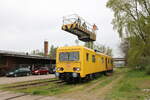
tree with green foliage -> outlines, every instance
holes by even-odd
[[[56,51],[58,47],[54,47],[54,45],[51,45],[49,55],[51,59],[56,59]]]
[[[112,9],[114,13],[114,18],[112,22],[113,26],[114,24],[114,30],[115,28],[118,32],[120,37],[124,42],[125,39],[128,43],[128,47],[126,55],[127,56],[128,66],[135,68],[145,69],[146,67],[146,66],[150,65],[150,26],[150,0],[109,0],[107,3],[107,7]]]
[[[94,49],[100,51],[100,52],[110,56],[114,56],[112,54],[112,49],[103,45],[98,44],[94,44]]]
[[[91,41],[87,42],[85,42],[84,46],[88,48],[93,49],[94,47],[94,43]]]
[[[36,55],[44,56],[44,52],[37,49],[32,51],[31,50],[31,54]]]
[[[119,46],[120,50],[121,50],[123,55],[121,56],[124,56],[125,60],[125,66],[127,66],[128,53],[129,47],[129,43],[127,38],[123,40],[122,40]]]
[[[100,52],[110,56],[114,56],[112,54],[112,49],[108,47],[104,46],[106,45],[101,45],[97,43],[92,43],[91,45],[91,42],[85,42],[84,46],[88,48],[100,51]],[[89,47],[93,46],[92,47],[92,48]]]

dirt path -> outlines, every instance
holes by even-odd
[[[101,88],[96,90],[97,91],[92,91],[92,92],[96,97],[97,95],[97,100],[100,98],[100,100],[105,100],[106,96],[109,92],[110,91],[111,91],[113,87],[119,80],[123,78],[123,76],[120,76],[118,77],[109,84]]]
[[[110,76],[107,78],[103,80],[101,80],[97,82],[96,83],[91,85],[92,86],[89,86],[83,90],[81,91],[73,91],[73,92],[60,95],[59,96],[60,98],[64,98],[65,99],[69,98],[72,99],[70,98],[77,100],[105,100],[105,97],[109,91],[111,91],[112,88],[115,84],[116,83],[123,77],[123,75],[119,76],[121,75],[114,76],[116,75],[112,76]],[[104,85],[104,87],[98,87],[100,88],[96,88],[101,85],[100,84],[112,78],[113,77],[114,77],[114,80],[113,80],[109,83],[108,84],[106,83],[108,85]]]
[[[91,96],[91,95],[92,94],[88,95],[88,91],[89,91],[93,88],[94,88],[98,85],[104,81],[105,80],[101,80],[97,82],[96,83],[91,85],[92,86],[83,87],[86,89],[74,91],[69,93],[59,95],[60,98],[67,99],[68,98],[78,100],[97,100],[93,98],[95,97]]]

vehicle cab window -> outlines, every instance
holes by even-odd
[[[59,55],[59,61],[79,61],[79,52],[61,52]]]

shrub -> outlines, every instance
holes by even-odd
[[[150,64],[146,66],[146,73],[150,75]]]

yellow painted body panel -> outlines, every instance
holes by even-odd
[[[111,57],[100,53],[95,52],[95,51],[85,47],[81,46],[74,46],[70,47],[62,47],[57,49],[56,65],[56,69],[59,67],[63,67],[64,69],[63,71],[59,71],[57,70],[55,71],[60,73],[69,72],[76,72],[74,71],[73,71],[73,67],[78,67],[82,70],[79,71],[75,71],[78,73],[80,73],[80,77],[85,77],[86,75],[98,72],[104,72],[102,71],[112,70],[113,66],[113,65],[114,64],[110,63],[112,59]],[[75,51],[79,51],[79,61],[68,61],[60,62],[59,59],[59,53],[62,52],[77,52]],[[95,62],[92,62],[92,55],[95,55]],[[89,59],[88,62],[86,58],[87,54],[86,56],[87,52],[89,55]],[[109,62],[108,64],[107,62],[107,66],[106,67],[106,63],[107,61],[108,62],[108,60],[106,61],[106,57],[108,59],[109,59]],[[102,63],[102,56],[104,60]]]
[[[70,29],[68,30],[73,29],[76,27],[77,23],[72,23],[74,24],[66,24],[62,26],[62,27],[63,30]]]

